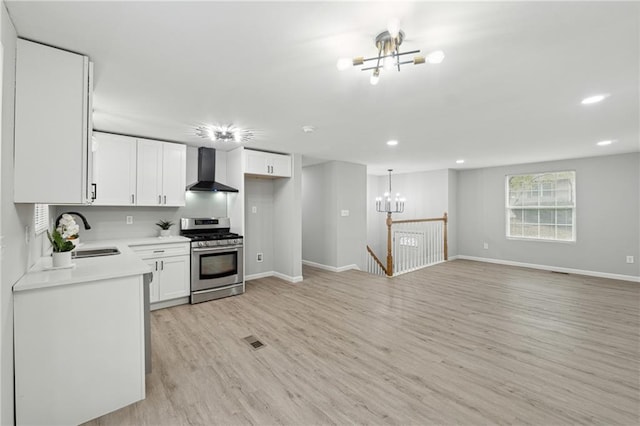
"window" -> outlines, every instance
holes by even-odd
[[[48,229],[49,215],[49,206],[46,204],[35,204],[34,215],[34,231],[36,235],[41,233]]]
[[[507,237],[542,240],[569,241],[576,241],[575,222],[576,203],[575,198],[575,171],[557,172],[506,176],[506,229]]]

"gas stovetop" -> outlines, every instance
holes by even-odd
[[[243,237],[236,233],[230,233],[230,223],[229,218],[181,218],[181,229],[180,234],[185,237],[191,239],[191,247],[206,247],[229,246],[243,245]]]

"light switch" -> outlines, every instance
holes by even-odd
[[[252,213],[257,213],[257,206],[252,206]]]
[[[129,224],[133,224],[133,216],[126,216],[126,224],[131,225]]]
[[[349,216],[349,210],[341,210],[341,215],[342,217],[346,217]]]

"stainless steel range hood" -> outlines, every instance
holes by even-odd
[[[189,185],[186,189],[190,191],[203,191],[226,192],[238,192],[238,190],[229,186],[216,182],[215,181],[215,149],[203,147],[198,148],[198,180],[196,183]]]

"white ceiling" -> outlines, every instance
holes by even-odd
[[[95,129],[202,145],[208,142],[195,136],[194,127],[202,123],[228,123],[259,130],[259,137],[246,146],[285,152],[294,152],[319,159],[332,159],[367,164],[369,173],[382,174],[390,167],[400,172],[453,168],[469,168],[639,151],[639,3],[549,2],[540,3],[318,2],[6,2],[19,36],[89,55],[95,64],[94,125]],[[444,50],[446,57],[441,65],[405,66],[401,72],[382,73],[378,86],[369,85],[369,73],[355,69],[339,72],[335,65],[338,57],[375,56],[374,38],[395,17],[407,35],[402,49]],[[596,93],[610,93],[610,97],[600,104],[583,106],[580,99]],[[594,145],[605,138],[618,140],[608,148]],[[304,134],[302,125],[315,125],[315,133]],[[385,145],[388,139],[399,139],[399,145],[392,148]],[[235,147],[228,142],[213,147],[225,150]],[[467,160],[463,166],[454,163],[459,157]]]

